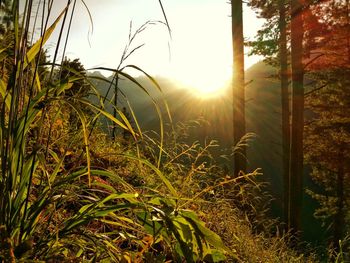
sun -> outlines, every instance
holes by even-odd
[[[201,98],[202,99],[208,99],[220,97],[224,95],[224,93],[226,86],[227,80],[224,76],[218,75],[212,75],[208,74],[210,75],[204,75],[192,76],[187,80],[188,84],[188,87],[193,94],[197,97]]]
[[[194,39],[193,32],[190,34],[178,36],[178,39],[173,41],[174,47],[171,53],[170,67],[169,68],[168,75],[184,88],[188,89],[196,97],[202,99],[207,99],[216,98],[224,95],[232,74],[232,62],[229,55],[226,51],[226,42],[223,44],[219,41],[221,32],[219,35],[208,38],[208,35],[204,32],[195,35],[196,41],[192,40]],[[216,49],[212,48],[217,46],[217,42],[221,43],[221,47]],[[179,38],[183,41],[178,41]]]
[[[198,70],[198,64],[195,70],[191,70],[183,71],[175,77],[180,86],[187,89],[196,97],[202,99],[210,99],[219,97],[224,96],[230,77],[229,73],[221,70],[205,69]]]

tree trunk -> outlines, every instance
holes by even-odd
[[[286,15],[285,0],[279,0],[279,29],[280,33],[279,46],[280,73],[281,91],[281,98],[282,120],[282,148],[283,170],[283,202],[284,222],[288,225],[289,196],[290,194],[289,184],[290,176],[289,178],[290,150],[290,120],[289,116],[290,114],[289,103],[288,80],[288,68],[287,47],[286,24]]]
[[[303,139],[304,117],[304,95],[303,76],[304,76],[302,60],[303,49],[302,45],[303,41],[303,30],[302,5],[299,0],[291,0],[291,56],[292,78],[292,118],[291,141],[290,177],[290,191],[289,220],[288,225],[293,234],[296,235],[301,229],[301,215],[303,191]]]
[[[350,27],[348,26],[347,31],[347,47],[348,59],[348,63],[350,63]],[[346,1],[347,11],[347,17],[346,15],[347,25],[348,25],[350,25],[350,14],[349,9],[350,9],[349,7],[350,3],[349,5],[349,0]]]
[[[233,134],[234,144],[236,145],[245,134],[245,98],[244,75],[244,50],[243,27],[243,19],[242,0],[231,0],[232,29],[233,60],[233,73],[232,84],[233,106]],[[234,175],[238,175],[240,171],[246,172],[245,148],[241,148],[240,154],[234,154]]]
[[[337,175],[337,185],[336,189],[337,193],[337,212],[334,219],[333,245],[334,248],[337,253],[340,251],[339,242],[343,237],[344,219],[344,210],[343,212],[344,204],[344,164],[345,166],[344,157],[344,150],[342,149],[340,150],[339,159],[339,165]]]

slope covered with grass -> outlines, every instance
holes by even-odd
[[[203,128],[198,121],[176,124],[172,119],[160,83],[136,66],[122,64],[118,69],[105,69],[114,74],[110,80],[96,74],[88,74],[78,60],[66,60],[58,61],[55,55],[52,62],[45,56],[44,45],[55,30],[59,31],[69,24],[69,15],[75,16],[71,0],[52,24],[48,23],[51,1],[41,14],[43,18],[35,20],[42,32],[32,44],[29,40],[34,16],[39,16],[32,1],[25,1],[24,11],[19,0],[1,2],[1,19],[7,18],[10,22],[1,30],[0,37],[0,149],[0,262],[298,262],[313,261],[313,257],[288,249],[288,238],[278,232],[278,222],[269,218],[266,212],[270,197],[264,193],[264,185],[256,180],[261,175],[258,168],[234,178],[229,171],[231,154],[238,148],[229,149],[226,156],[215,158],[219,144],[212,140],[197,141],[191,138]],[[116,79],[123,79],[133,83],[140,97],[131,98],[133,93],[124,92],[124,101],[121,107],[101,89],[101,83],[115,91]],[[156,131],[147,131],[141,122],[147,118],[132,109],[139,107],[141,113],[145,99],[153,110],[148,113],[157,124]],[[134,78],[124,70],[131,66],[145,76],[142,80]],[[56,46],[64,45],[64,40],[58,39]],[[175,111],[174,116],[180,118],[181,113]],[[122,109],[128,106],[128,113]]]

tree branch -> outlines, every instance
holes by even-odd
[[[321,57],[325,55],[323,52],[322,54],[320,54],[315,57],[309,61],[304,65],[304,70],[311,64],[316,60]]]
[[[304,93],[304,95],[305,97],[325,87],[330,83],[327,83],[323,85],[310,91]]]

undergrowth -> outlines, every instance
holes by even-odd
[[[52,62],[48,60],[44,46],[54,30],[64,31],[74,14],[75,1],[68,1],[67,6],[50,26],[48,22],[54,1],[24,1],[23,7],[18,0],[1,2],[1,19],[8,21],[0,30],[0,107],[0,141],[1,145],[0,188],[0,262],[217,262],[305,262],[307,258],[289,249],[284,237],[270,235],[271,226],[276,222],[267,218],[266,210],[269,197],[263,193],[264,186],[255,179],[260,175],[259,170],[233,177],[212,154],[212,149],[219,146],[216,141],[184,143],[189,125],[176,125],[166,132],[164,112],[151,96],[149,91],[124,70],[132,68],[145,75],[154,88],[162,92],[156,80],[135,65],[124,65],[126,59],[140,47],[129,47],[135,36],[131,34],[120,65],[115,69],[103,69],[113,73],[113,80],[88,76],[77,60],[57,62],[58,47],[65,44],[61,37],[56,41],[57,48]],[[93,80],[109,82],[113,91],[120,77],[132,82],[151,98],[159,118],[160,134],[142,132],[130,105],[131,119],[110,100],[100,94]],[[30,41],[32,24],[41,29],[36,41]],[[42,5],[42,19],[35,19],[39,15],[34,6]],[[104,126],[105,121],[114,128],[110,135]],[[98,99],[94,104],[89,98],[92,94]],[[248,134],[240,143],[245,144],[249,138]],[[111,106],[115,110],[111,113],[105,109]]]

